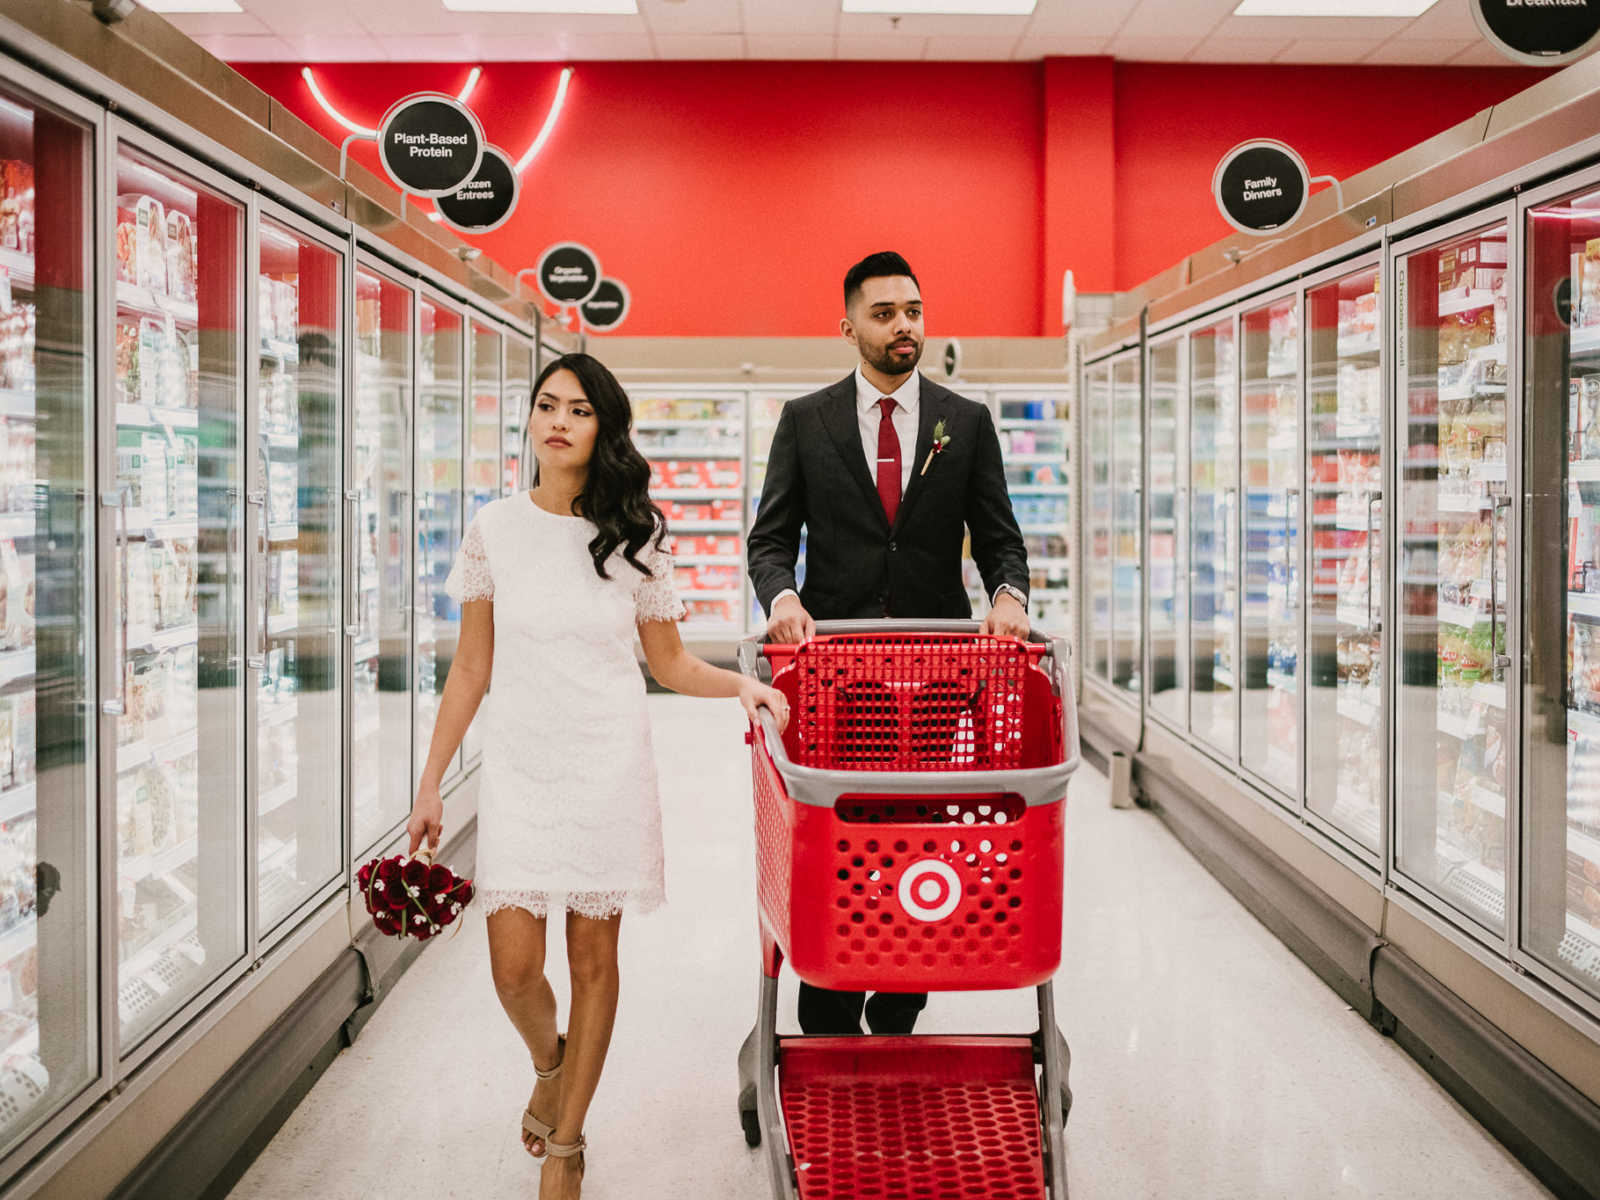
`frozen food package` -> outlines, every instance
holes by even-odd
[[[15,696],[12,747],[14,770],[18,784],[32,782],[36,777],[37,758],[36,735],[37,731],[36,700],[34,692],[29,690]]]
[[[193,224],[187,213],[174,210],[166,214],[166,256],[168,292],[174,298],[185,301],[195,301],[197,292],[197,257]]]
[[[129,593],[125,600],[130,645],[146,644],[153,639],[155,628],[155,613],[153,604],[154,586],[147,544],[140,541],[127,543],[123,551],[127,556],[127,585]]]
[[[134,205],[136,197],[118,197],[115,237],[115,246],[117,277],[119,282],[138,285],[137,241],[137,217]]]
[[[122,235],[120,227],[125,217],[131,220],[132,228],[131,236],[132,282],[155,293],[165,293],[167,281],[166,244],[166,223],[164,205],[155,198],[141,193],[118,197],[119,215],[119,278],[122,270]]]
[[[168,451],[167,442],[163,436],[153,433],[144,433],[141,439],[140,469],[141,475],[140,489],[146,518],[151,521],[165,520],[171,512],[167,455]]]
[[[185,349],[180,342],[175,322],[169,314],[164,323],[161,332],[161,346],[159,404],[164,407],[183,408],[187,406],[187,366]]]
[[[5,622],[7,643],[16,648],[31,647],[35,642],[34,589],[34,558],[32,554],[19,554],[14,539],[7,539],[0,543],[0,562],[8,583],[8,600],[3,615]]]
[[[172,517],[180,519],[194,519],[198,514],[199,479],[198,468],[198,435],[181,432],[165,445],[169,461],[168,491]]]
[[[15,785],[13,748],[14,726],[13,701],[11,697],[0,696],[0,788],[8,789]]]
[[[34,181],[32,164],[16,159],[0,160],[0,248],[28,254],[34,253]]]
[[[118,402],[123,403],[140,403],[140,325],[137,319],[118,315],[115,338],[115,370]]]
[[[138,355],[140,364],[138,402],[147,406],[157,406],[161,405],[162,377],[162,366],[166,353],[166,323],[158,318],[140,318]]]

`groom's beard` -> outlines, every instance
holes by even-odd
[[[868,363],[883,374],[894,376],[908,374],[917,367],[924,347],[922,341],[914,341],[914,352],[908,357],[897,356],[893,351],[894,343],[872,350],[867,356]]]

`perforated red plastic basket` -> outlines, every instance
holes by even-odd
[[[828,635],[794,647],[763,647],[795,715],[780,744],[762,727],[752,737],[760,911],[769,974],[781,953],[801,977],[820,987],[916,991],[1023,987],[1046,982],[1059,965],[1062,918],[1062,818],[1069,763],[1061,695],[1066,673],[1045,671],[1051,647],[973,635],[887,633]]]

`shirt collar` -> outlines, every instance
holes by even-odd
[[[913,416],[917,416],[920,397],[920,371],[914,369],[891,395],[897,405]],[[859,364],[854,372],[858,412],[864,415],[870,410],[875,410],[882,395],[875,386],[866,380]]]

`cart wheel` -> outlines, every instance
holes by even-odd
[[[760,1147],[761,1142],[761,1132],[758,1113],[753,1110],[741,1110],[740,1117],[747,1145],[752,1148]]]
[[[1073,1099],[1070,1087],[1064,1084],[1060,1087],[1060,1098],[1063,1126],[1068,1122]]]

